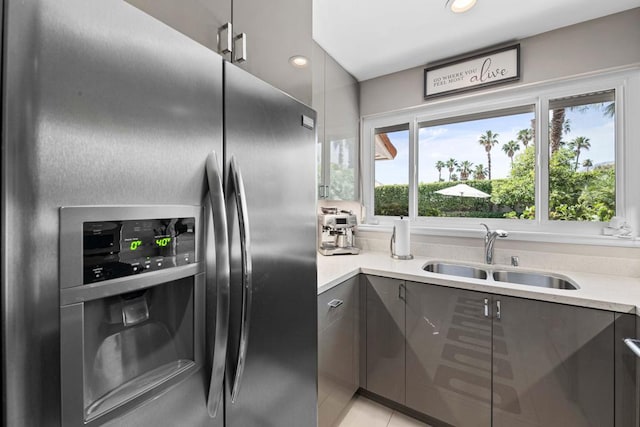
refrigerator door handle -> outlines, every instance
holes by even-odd
[[[212,292],[217,284],[217,291],[215,335],[207,340],[213,339],[213,356],[211,376],[207,401],[207,409],[210,417],[215,418],[222,403],[222,398],[224,390],[224,380],[229,330],[230,300],[230,269],[227,221],[222,181],[216,153],[212,151],[206,159],[206,169],[215,238],[215,265],[211,265],[213,260],[208,257],[207,274],[207,292]],[[211,271],[215,270],[215,281]],[[207,328],[211,330],[211,324]]]
[[[245,189],[241,173],[237,164],[235,157],[231,155],[229,174],[229,183],[232,187],[231,192],[227,191],[227,195],[233,194],[238,220],[241,251],[242,267],[242,307],[240,331],[240,338],[236,370],[231,393],[231,402],[235,403],[242,380],[246,359],[251,313],[252,287],[252,259],[251,255],[249,225],[245,193]]]

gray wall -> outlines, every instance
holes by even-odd
[[[640,63],[640,7],[631,10],[537,35],[532,37],[520,40],[521,48],[521,79],[516,85],[532,83],[636,63]],[[423,97],[423,66],[360,82],[360,115],[365,116],[425,104]],[[432,63],[443,58],[433,58]]]

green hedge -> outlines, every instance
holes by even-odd
[[[453,182],[438,182],[426,184],[422,183],[418,186],[419,195],[418,216],[425,216],[478,217],[482,218],[493,217],[500,218],[504,217],[504,213],[510,211],[509,207],[492,204],[489,198],[476,198],[449,196],[441,195],[434,192],[458,184]],[[375,215],[390,216],[408,216],[408,185],[384,185],[375,187]],[[488,194],[492,194],[493,184],[504,180],[480,181],[471,180],[464,183]]]

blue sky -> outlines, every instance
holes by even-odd
[[[492,167],[492,178],[504,178],[508,176],[510,168],[510,159],[502,150],[501,145],[511,140],[517,140],[518,130],[529,128],[534,113],[524,113],[515,115],[423,128],[419,131],[419,153],[418,172],[419,182],[437,182],[438,172],[435,165],[438,160],[445,162],[452,157],[460,162],[468,159],[473,165],[482,164],[488,166],[485,148],[478,143],[479,137],[488,130],[498,134],[497,138],[500,143],[491,149]],[[615,157],[614,142],[614,120],[604,116],[601,109],[592,108],[584,111],[566,109],[566,118],[570,119],[571,131],[562,138],[568,142],[578,136],[584,136],[590,139],[591,149],[580,154],[580,161],[589,158],[595,164],[614,161]],[[408,184],[408,165],[409,131],[400,131],[387,134],[399,152],[394,160],[375,161],[375,181],[384,184]],[[442,169],[442,178],[448,180],[448,170]]]

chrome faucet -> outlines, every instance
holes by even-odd
[[[493,257],[495,240],[499,237],[504,238],[508,236],[507,232],[503,230],[499,230],[491,231],[489,227],[485,223],[480,223],[486,228],[486,232],[484,240],[485,260],[485,264],[493,264]]]

